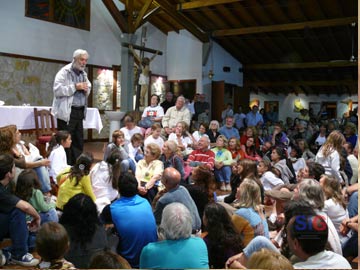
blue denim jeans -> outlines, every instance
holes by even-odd
[[[59,220],[56,209],[54,207],[47,212],[40,212],[39,214],[41,218],[41,225],[48,222],[58,222]]]
[[[129,168],[135,175],[136,166],[135,162],[130,158],[126,159],[125,159],[121,161],[120,165],[120,169],[122,173],[128,172]]]
[[[6,237],[10,237],[12,244],[10,251],[13,257],[17,259],[21,259],[24,254],[28,253],[28,244],[29,232],[27,227],[26,218],[26,214],[18,208],[14,208],[11,212],[7,213],[0,213],[0,241]]]
[[[244,255],[248,258],[255,252],[258,251],[263,248],[271,250],[279,253],[278,249],[277,249],[271,241],[267,238],[263,236],[255,236],[257,237],[253,238],[243,250]]]
[[[357,191],[350,195],[349,202],[347,207],[348,209],[349,217],[351,218],[357,215],[358,213],[358,193]]]
[[[33,169],[36,173],[41,184],[41,190],[43,193],[47,193],[47,192],[51,191],[50,179],[48,171],[45,166],[41,166],[39,167],[33,168]]]
[[[215,177],[217,181],[222,182],[226,182],[224,183],[229,184],[230,182],[231,171],[231,167],[229,166],[224,166],[220,169],[216,169],[215,167],[214,171]]]

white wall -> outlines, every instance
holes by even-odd
[[[324,102],[322,101],[331,102],[337,102],[337,118],[340,119],[342,118],[344,112],[348,111],[348,106],[340,101],[345,101],[350,99],[354,101],[358,101],[358,96],[356,95],[351,96],[347,95],[340,95],[342,96],[334,95],[311,95],[305,96],[307,95],[301,94],[297,95],[293,94],[285,96],[286,95],[274,95],[272,94],[268,95],[262,94],[258,94],[250,93],[250,101],[254,99],[259,99],[260,103],[260,108],[264,108],[264,101],[279,101],[279,120],[285,120],[287,116],[294,118],[298,117],[300,113],[294,112],[294,100],[300,99],[302,105],[307,109],[309,108],[309,102]],[[314,113],[316,114],[319,112],[315,111]]]
[[[90,55],[89,64],[105,66],[121,65],[121,31],[102,2],[101,0],[91,0],[91,10],[90,31],[82,30],[31,18],[25,17],[25,0],[0,0],[0,31],[1,37],[0,48],[0,52],[47,58],[61,60],[71,60],[73,51],[78,48],[82,48],[87,49]],[[166,36],[150,24],[148,24],[148,40],[145,46],[164,51],[166,50]],[[155,70],[153,72],[164,74],[166,69],[165,60],[164,56],[159,56],[153,62]]]
[[[202,92],[202,43],[187,31],[183,30],[178,33],[174,32],[170,32],[168,35],[167,44],[167,59],[166,63],[167,69],[168,80],[181,80],[196,79],[197,83],[196,88],[196,92]]]
[[[226,84],[227,83],[234,84],[238,86],[243,86],[243,72],[239,72],[239,68],[242,68],[242,64],[233,57],[219,45],[215,42],[213,42],[213,47],[210,53],[206,64],[203,68],[203,84],[211,84],[211,80],[208,78],[208,74],[211,67],[213,61],[213,70],[214,74],[213,81],[220,81],[224,80]],[[223,69],[224,66],[230,67],[230,72],[224,72]]]

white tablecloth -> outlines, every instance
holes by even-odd
[[[35,129],[35,122],[34,115],[33,111],[34,107],[38,108],[39,110],[44,109],[48,110],[52,107],[45,106],[0,106],[0,127],[8,125],[15,124],[19,130]],[[99,112],[97,108],[87,108],[86,120],[83,121],[84,129],[96,129],[100,133],[103,127]],[[55,126],[58,124],[55,118]]]

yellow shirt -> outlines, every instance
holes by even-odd
[[[94,194],[92,189],[90,177],[89,175],[84,175],[81,179],[78,184],[78,185],[75,186],[76,180],[75,178],[67,179],[59,188],[58,192],[58,196],[56,204],[56,208],[63,209],[64,205],[74,196],[80,193],[83,193],[89,196],[95,202],[96,198]],[[67,170],[62,173],[70,172],[68,171],[71,169],[67,169]]]

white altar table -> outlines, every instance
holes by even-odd
[[[33,110],[35,107],[40,110],[45,109],[49,110],[51,107],[47,106],[0,106],[0,127],[8,125],[15,124],[19,130],[24,130],[35,129],[35,122]],[[87,108],[86,118],[83,123],[85,129],[96,129],[100,133],[103,127],[101,119],[100,114],[97,108]],[[55,118],[55,127],[57,124]]]

